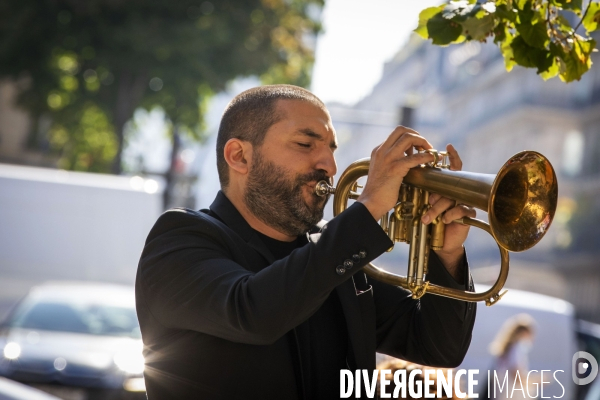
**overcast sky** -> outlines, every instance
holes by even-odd
[[[384,62],[390,59],[407,40],[411,31],[417,26],[419,12],[424,8],[439,4],[441,0],[326,0],[323,18],[325,31],[318,40],[312,87],[312,91],[325,101],[336,101],[347,104],[353,104],[369,93],[381,76]]]

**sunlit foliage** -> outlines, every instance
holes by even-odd
[[[592,66],[591,53],[596,50],[596,41],[589,35],[600,27],[600,2],[590,1],[583,9],[583,0],[491,0],[483,1],[462,1],[450,1],[446,4],[425,9],[420,13],[419,25],[415,31],[425,39],[432,39],[433,44],[445,46],[449,44],[475,40],[485,42],[489,37],[499,46],[505,61],[506,68],[509,72],[515,65],[537,69],[537,73],[545,80],[557,76],[563,81],[570,82],[579,79]],[[582,25],[586,33],[582,35],[579,29]]]
[[[107,172],[111,170],[110,160],[114,159],[112,172],[120,173],[124,126],[138,107],[152,108],[160,106],[179,132],[200,140],[202,136],[202,112],[208,98],[238,76],[257,75],[266,83],[290,83],[308,86],[313,58],[313,51],[308,40],[321,29],[318,21],[323,0],[246,0],[202,1],[133,0],[125,2],[110,0],[10,0],[0,2],[0,77],[23,82],[18,104],[28,110],[34,120],[44,118],[52,121],[49,138],[52,149],[60,154],[61,166],[70,169]],[[35,137],[30,141],[35,146],[48,139]],[[88,126],[91,119],[100,124],[94,131]]]

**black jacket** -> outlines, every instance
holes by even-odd
[[[306,245],[295,250],[286,258],[276,261],[255,233],[223,193],[219,192],[209,210],[195,211],[184,209],[169,210],[160,217],[149,234],[140,260],[136,281],[136,304],[144,345],[146,387],[149,399],[298,399],[304,397],[302,355],[298,349],[296,327],[317,311],[332,290],[336,290],[343,308],[348,332],[348,368],[374,370],[376,351],[422,364],[450,367],[460,364],[469,346],[476,308],[473,304],[431,295],[415,300],[403,289],[368,279],[361,268],[384,252],[392,243],[362,203],[355,203],[313,235],[307,235]],[[431,282],[447,286],[472,290],[468,272],[464,286],[457,284],[432,251],[430,258],[428,278]],[[338,267],[351,260],[354,266],[344,271]]]

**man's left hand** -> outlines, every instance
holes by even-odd
[[[454,200],[443,197],[436,193],[432,193],[429,198],[429,202],[432,206],[421,219],[427,225],[445,211],[441,221],[446,225],[443,249],[436,252],[446,268],[457,281],[460,281],[462,274],[460,267],[462,259],[464,255],[464,249],[463,245],[467,237],[469,230],[469,226],[452,222],[463,217],[476,217],[476,212],[474,208],[461,204],[457,204]],[[455,148],[450,143],[446,148],[449,156],[450,164],[450,170],[459,171],[462,169],[462,162]]]

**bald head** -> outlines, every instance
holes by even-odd
[[[270,127],[285,117],[284,113],[278,109],[277,102],[285,100],[298,100],[307,102],[326,110],[324,103],[317,97],[306,89],[291,85],[267,85],[250,89],[239,94],[228,104],[222,117],[217,138],[217,167],[221,186],[224,190],[229,185],[229,168],[224,156],[225,143],[234,138],[249,142],[255,147],[259,147],[263,142],[265,136]]]

